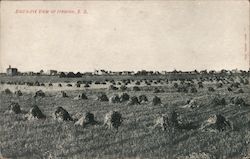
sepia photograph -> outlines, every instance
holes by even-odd
[[[0,5],[0,159],[250,159],[250,32],[250,0],[244,0],[82,0],[1,0]]]

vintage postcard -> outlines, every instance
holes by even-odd
[[[34,0],[2,0],[0,4],[0,159],[28,158],[35,159],[88,158],[115,159],[119,158],[158,159],[250,159],[250,39],[250,0],[121,0],[87,0],[83,1],[75,0],[52,0],[46,1]]]

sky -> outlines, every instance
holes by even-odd
[[[79,72],[93,71],[96,69],[102,69],[116,71],[121,71],[126,70],[135,71],[144,69],[161,71],[164,70],[171,71],[175,69],[180,70],[187,71],[196,69],[199,70],[242,69],[249,70],[249,32],[250,10],[248,1],[217,1],[212,1],[86,1],[82,2],[78,1],[24,1],[20,2],[16,1],[1,1],[0,54],[0,72],[4,72],[9,65],[16,67],[21,71],[36,71],[54,69],[61,71],[70,71]]]

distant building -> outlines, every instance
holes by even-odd
[[[169,74],[168,73],[167,71],[161,71],[160,74],[165,75]]]
[[[234,69],[231,71],[234,75],[235,73],[239,73],[241,72],[237,69]]]
[[[122,75],[134,75],[134,71],[124,71],[123,70]]]
[[[10,67],[6,69],[6,74],[9,76],[13,76],[18,75],[18,69],[16,68],[11,68],[10,64],[9,66]]]
[[[57,70],[48,70],[47,73],[49,75],[53,75],[51,76],[56,75],[57,75],[58,71],[57,73]]]
[[[94,75],[109,75],[108,71],[104,70],[95,70],[94,73]]]
[[[28,76],[34,76],[36,74],[32,71],[28,71],[30,72],[26,72]]]
[[[40,75],[44,75],[44,70],[40,70],[39,73]]]
[[[117,75],[122,75],[122,72],[114,72],[110,71],[109,73],[110,75],[114,75],[119,76]]]

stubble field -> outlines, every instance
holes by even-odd
[[[106,84],[95,84],[94,82],[85,88],[83,83],[78,89],[73,83],[71,88],[65,85],[69,82],[76,83],[76,81],[52,81],[53,86],[48,86],[49,81],[44,81],[45,86],[32,86],[7,84],[5,80],[0,86],[0,92],[8,88],[13,92],[17,90],[22,90],[23,96],[17,96],[13,94],[0,93],[0,149],[2,158],[116,158],[182,158],[195,157],[200,158],[204,157],[217,158],[243,158],[250,155],[250,84],[240,84],[239,88],[234,88],[231,92],[227,90],[231,83],[225,83],[222,87],[217,88],[218,81],[203,81],[203,88],[198,88],[197,80],[193,80],[193,84],[197,89],[198,92],[194,93],[177,91],[173,84],[177,82],[180,87],[180,81],[154,80],[150,81],[152,85],[146,85],[144,80],[132,80],[127,86],[127,90],[109,90],[111,84],[118,88],[122,85],[122,81],[118,79],[111,82],[106,81]],[[154,128],[155,120],[162,114],[173,111],[174,110],[178,113],[181,121],[185,123],[195,123],[198,127],[194,129],[185,129],[171,128],[165,131],[159,128]],[[85,112],[92,112],[99,124],[95,125],[89,125],[85,127],[74,125],[74,121],[65,121],[61,122],[54,119],[53,114],[58,106],[60,106],[67,110],[72,117],[76,120],[80,118]],[[146,95],[149,102],[133,105],[128,105],[127,102],[115,103],[100,101],[96,100],[97,96],[101,92],[105,93],[108,97],[118,94],[126,93],[132,96]],[[233,129],[222,131],[212,131],[199,129],[200,127],[212,114],[221,114],[229,120],[233,126]],[[110,129],[103,125],[105,114],[114,110],[119,111],[122,115],[124,119],[122,124],[117,131],[114,129]],[[25,115],[33,105],[37,105],[46,116],[46,119],[42,119],[26,120]],[[22,112],[21,114],[8,113],[9,106],[12,102],[16,102],[20,105]],[[242,106],[230,103],[230,99],[237,96],[245,100],[246,106]],[[199,106],[194,108],[184,107],[190,99],[195,99]],[[45,97],[34,98],[35,91],[42,90],[46,93]],[[75,100],[74,97],[84,92],[89,99],[83,100]],[[225,99],[226,104],[216,104],[212,102],[216,97]],[[152,102],[154,96],[161,98],[161,104],[153,105]],[[68,96],[64,98],[59,96],[60,91],[65,91]],[[131,89],[135,86],[139,86],[140,91],[135,91]],[[208,91],[208,87],[212,87],[216,90],[213,92]],[[58,83],[62,83],[62,87],[57,87]],[[155,88],[161,89],[157,94]],[[241,93],[236,91],[240,89],[244,91]],[[140,81],[140,84],[135,82]]]

